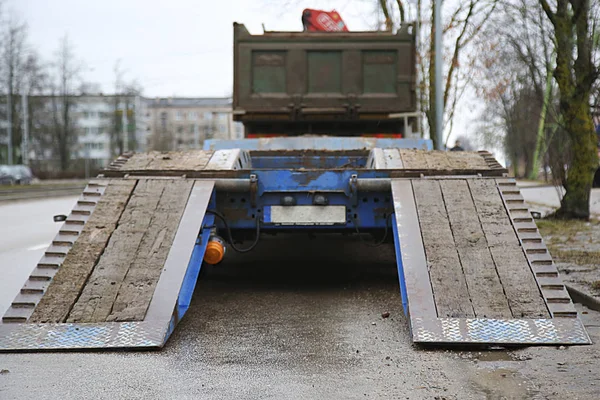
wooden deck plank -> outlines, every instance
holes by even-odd
[[[425,153],[425,160],[428,168],[436,170],[448,170],[453,169],[447,155],[448,152],[433,151]]]
[[[129,171],[138,171],[145,170],[149,172],[184,171],[200,171],[204,170],[214,152],[201,150],[190,150],[186,151],[177,151],[165,152],[153,151],[145,153],[134,154],[118,171],[125,174]]]
[[[472,196],[487,240],[490,247],[499,246],[518,246],[519,242],[511,223],[507,212],[505,208],[494,180],[490,179],[473,179],[468,181]]]
[[[136,255],[142,239],[149,227],[152,215],[165,188],[167,182],[160,180],[139,180],[112,236],[78,299],[69,315],[67,322],[79,322],[83,323],[104,322],[110,313],[119,289]]]
[[[35,309],[28,322],[33,323],[57,323],[64,322],[73,306],[108,242],[135,186],[136,181],[110,180],[103,196],[99,200],[94,211],[55,275],[46,292]]]
[[[468,185],[465,180],[448,180],[440,182],[445,204],[447,209],[452,231],[466,280],[469,293],[476,318],[511,318],[512,314],[495,267]]]
[[[445,207],[439,182],[434,180],[413,180],[412,182],[422,235],[437,311],[439,317],[474,317],[474,312],[469,297],[469,293],[452,234],[447,212]]]
[[[142,240],[135,257],[119,290],[110,314],[106,321],[139,321],[143,320],[153,295],[159,278],[170,250],[193,185],[193,181],[171,181],[163,192],[149,227]]]
[[[543,299],[539,288],[512,225],[494,181],[485,179],[474,179],[468,181],[478,214],[497,270],[505,292],[514,318],[549,318],[550,315]]]
[[[491,168],[486,161],[480,154],[473,152],[449,151],[445,153],[452,170],[453,169],[474,170],[490,170]]]
[[[404,169],[414,169],[419,170],[428,168],[427,163],[425,159],[425,151],[422,151],[410,149],[399,149],[400,154]]]

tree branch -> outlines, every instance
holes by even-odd
[[[542,7],[542,8],[554,26],[556,23],[555,15],[552,11],[549,4],[548,4],[547,0],[539,0]]]

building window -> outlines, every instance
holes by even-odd
[[[167,112],[162,111],[160,115],[161,123],[162,130],[166,130],[167,124]]]
[[[181,111],[177,111],[176,114],[176,120],[179,121],[183,120],[184,118],[184,113]]]
[[[177,133],[183,133],[184,129],[183,126],[178,126],[177,129]]]
[[[211,121],[213,116],[213,113],[209,112],[204,112],[204,114],[203,119],[209,121]]]

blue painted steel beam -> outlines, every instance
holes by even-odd
[[[406,287],[402,257],[399,236],[395,213],[392,217],[392,226],[394,238],[395,254],[397,263],[398,275],[399,282],[403,308],[405,313],[408,317],[408,303]]]
[[[232,229],[254,229],[256,225],[255,218],[268,212],[270,205],[281,205],[282,196],[290,196],[294,198],[297,205],[313,205],[313,194],[304,192],[285,193],[281,192],[267,192],[258,198],[256,207],[251,207],[248,194],[241,193],[219,194],[216,208],[223,213]],[[328,200],[328,205],[346,205],[348,218],[346,225],[341,227],[354,230],[356,220],[360,229],[384,228],[386,217],[394,211],[390,192],[379,192],[359,193],[358,201],[355,205],[350,197],[343,193],[319,192],[319,194],[324,194]],[[335,226],[319,226],[324,230],[339,229],[340,225]],[[275,229],[279,227],[263,223],[264,230]],[[293,226],[297,230],[309,229],[313,227]]]
[[[224,150],[231,149],[254,150],[353,150],[381,148],[410,148],[426,150],[433,150],[432,140],[422,139],[400,139],[378,138],[356,137],[276,137],[272,138],[229,140],[209,139],[204,142],[204,150]]]

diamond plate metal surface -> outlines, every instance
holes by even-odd
[[[582,322],[579,318],[549,319],[516,319],[442,318],[429,319],[414,317],[410,319],[414,343],[428,343],[497,344],[523,344],[528,345],[545,344],[567,345],[582,344],[592,344]]]
[[[168,327],[164,322],[128,322],[84,324],[67,323],[53,324],[0,324],[0,351],[54,350],[65,349],[90,349],[113,348],[152,348],[162,347],[165,341],[166,332]]]

